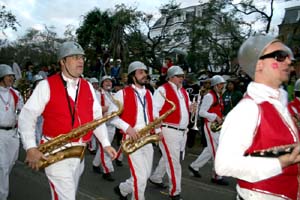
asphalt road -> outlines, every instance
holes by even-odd
[[[200,169],[201,178],[196,178],[191,176],[188,170],[188,166],[197,156],[201,150],[201,146],[195,146],[193,149],[187,149],[185,159],[182,163],[183,174],[182,185],[182,195],[185,200],[203,199],[204,200],[234,200],[236,195],[235,188],[235,180],[231,178],[226,178],[230,182],[230,186],[222,186],[216,185],[210,182],[211,174],[211,162],[207,163],[204,167]],[[50,191],[47,180],[43,171],[33,171],[26,166],[23,162],[24,158],[24,151],[20,149],[19,159],[13,169],[10,178],[10,195],[8,200],[47,200],[51,199]],[[113,188],[130,176],[128,164],[126,159],[122,162],[125,164],[121,167],[115,166],[114,176],[116,180],[113,182],[109,182],[103,179],[101,175],[92,171],[92,160],[94,155],[92,155],[88,152],[86,152],[85,161],[85,170],[81,178],[76,200],[117,200],[118,196],[113,193]],[[161,190],[149,183],[147,187],[145,195],[147,200],[168,199],[168,189]],[[155,147],[155,153],[154,164],[156,167],[160,155]],[[167,177],[165,177],[165,181],[167,182]]]

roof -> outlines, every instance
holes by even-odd
[[[286,8],[285,11],[285,15],[283,19],[282,24],[291,24],[295,23],[300,22],[300,6],[293,6],[295,7]]]

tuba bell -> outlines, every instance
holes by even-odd
[[[38,162],[38,166],[40,170],[54,163],[67,158],[74,157],[78,157],[83,159],[85,150],[85,146],[79,146],[65,147],[66,144],[70,143],[73,139],[77,139],[82,137],[95,128],[103,123],[104,123],[112,118],[121,114],[123,110],[123,107],[118,100],[113,99],[114,103],[118,105],[118,110],[115,112],[113,112],[109,115],[102,118],[99,118],[73,129],[68,133],[60,135],[38,146],[38,150],[44,154],[47,158],[47,160],[41,159]]]
[[[169,100],[161,93],[165,100],[172,105],[172,108],[159,117],[137,132],[139,137],[137,140],[132,140],[131,138],[127,139],[122,142],[121,147],[123,151],[126,155],[130,154],[134,152],[145,145],[149,143],[156,142],[160,140],[160,139],[159,135],[155,134],[152,134],[151,136],[150,132],[154,127],[160,123],[169,115],[176,110],[176,106],[173,102]]]

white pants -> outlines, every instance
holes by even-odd
[[[93,166],[100,166],[101,163],[102,168],[104,173],[109,173],[114,171],[114,169],[111,158],[108,153],[106,153],[103,147],[99,141],[97,141],[98,143],[99,149],[98,147],[97,152],[93,160]],[[115,133],[115,128],[116,127],[107,125],[108,135],[108,136],[110,143],[112,143]]]
[[[207,163],[212,157],[212,155],[208,147],[205,147],[195,161],[193,161],[190,165],[193,169],[197,171]]]
[[[181,184],[182,172],[180,160],[181,154],[184,155],[185,146],[187,137],[187,131],[180,131],[165,127],[163,127],[162,130],[163,136],[163,140],[159,142],[159,145],[162,152],[163,158],[165,165],[165,169],[168,175],[169,181],[169,196],[173,196],[177,195],[181,193]],[[164,175],[164,170],[162,166],[158,165],[158,169],[154,171],[157,172],[154,176],[161,177],[161,180]]]
[[[51,190],[52,200],[75,200],[76,198],[76,194],[80,177],[84,169],[84,160],[81,161],[80,158],[68,158],[53,164],[45,168],[45,172],[49,182]]]
[[[150,176],[152,168],[153,158],[153,149],[152,144],[147,144],[138,150],[128,156],[128,160],[129,166],[130,167],[131,177],[124,182],[120,183],[119,187],[122,194],[125,196],[131,193],[132,193],[132,200],[144,200],[145,198],[144,194],[146,189],[147,181]]]
[[[166,173],[166,164],[164,159],[162,155],[162,157],[160,159],[158,164],[156,168],[150,177],[151,181],[152,181],[156,183],[161,183],[163,182],[163,178]]]
[[[6,200],[9,192],[9,175],[14,164],[18,157],[19,143],[20,145],[18,134],[17,136],[16,129],[7,130],[9,131],[0,129],[0,200]]]
[[[219,179],[223,178],[222,177],[217,175],[215,171],[214,165],[215,157],[217,149],[219,142],[219,140],[220,132],[212,132],[210,128],[210,126],[211,122],[205,122],[204,125],[204,131],[207,143],[207,147],[213,159],[213,165],[212,172],[213,170],[212,177],[212,178]]]

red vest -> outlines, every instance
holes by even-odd
[[[208,112],[210,113],[214,113],[221,118],[223,117],[223,114],[222,113],[224,109],[223,99],[221,95],[218,99],[216,92],[213,90],[211,90],[207,93],[210,93],[212,95],[213,99],[213,103],[209,109]],[[205,117],[205,122],[209,122],[208,121]]]
[[[166,98],[175,103],[176,107],[175,111],[165,118],[166,119],[162,121],[166,123],[177,124],[177,126],[180,122],[181,117],[180,106],[180,102],[175,92],[170,83],[166,82],[168,83],[163,84],[163,86],[166,92]],[[185,105],[188,111],[189,111],[189,105],[188,95],[185,89],[181,87],[180,91],[184,97],[185,103]],[[159,113],[160,116],[164,114],[166,112],[171,109],[172,105],[170,103],[166,102],[165,102],[162,108]]]
[[[257,131],[253,139],[252,145],[248,149],[245,153],[246,154],[252,153],[256,150],[261,150],[269,148],[276,146],[292,144],[297,142],[298,138],[298,133],[291,132],[289,128],[283,120],[277,111],[274,106],[267,102],[264,102],[259,105],[260,109],[260,115],[261,119],[260,123],[257,128]],[[299,184],[297,178],[299,175],[298,165],[297,164],[284,168],[282,174],[260,181],[254,183],[248,182],[241,180],[237,180],[240,187],[255,191],[260,191],[266,193],[273,194],[274,196],[283,195],[289,198],[293,199],[297,199]],[[296,139],[292,136],[295,135]]]
[[[298,113],[300,114],[300,102],[298,98],[296,98],[288,104],[288,107],[289,111],[293,117],[294,116]],[[296,109],[296,113],[295,112],[292,108],[295,108]]]
[[[19,98],[16,92],[17,91],[13,91],[15,90],[11,88],[9,90],[12,95],[13,96],[15,109],[17,109],[17,105],[19,100]]]
[[[134,127],[136,123],[137,119],[137,109],[138,105],[137,103],[138,99],[137,98],[134,89],[130,86],[128,86],[123,89],[123,97],[124,101],[123,105],[124,109],[121,115],[120,114],[120,118],[126,122],[132,127]],[[149,122],[149,123],[153,121],[153,105],[150,91],[147,88],[146,93],[146,97],[145,95],[147,110],[147,114]]]
[[[57,136],[61,134],[65,134],[71,131],[72,129],[84,124],[93,120],[93,106],[94,100],[89,86],[87,82],[83,79],[79,79],[79,84],[78,93],[75,112],[74,117],[74,124],[72,128],[72,119],[68,104],[66,93],[63,82],[59,74],[57,74],[52,76],[47,79],[49,84],[50,90],[50,99],[46,106],[42,115],[44,119],[43,130],[44,135],[52,138]],[[91,131],[82,138],[84,142],[89,141],[93,132]],[[68,95],[73,112],[75,102]],[[73,141],[79,141],[78,140]]]

